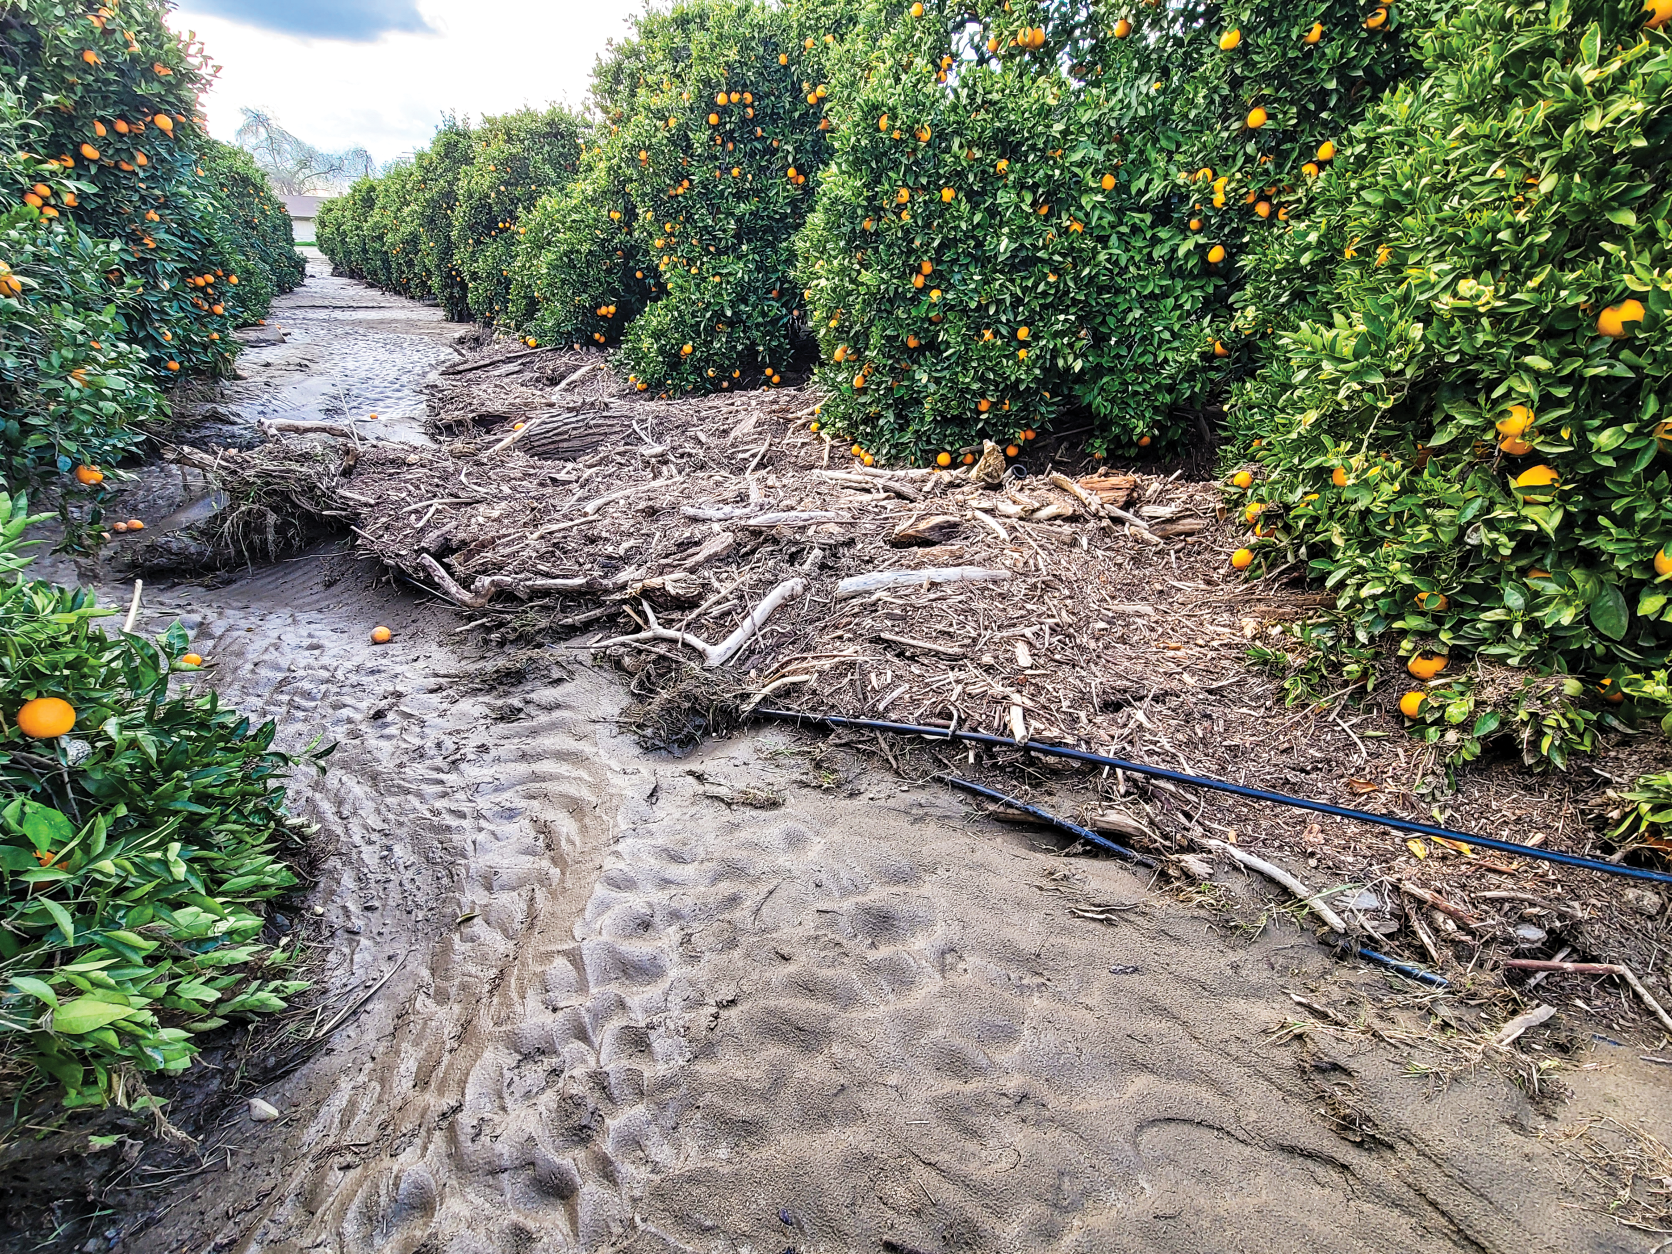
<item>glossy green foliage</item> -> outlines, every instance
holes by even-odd
[[[0,1049],[9,1061],[4,1073],[53,1082],[68,1106],[111,1100],[123,1070],[179,1072],[197,1052],[193,1036],[234,1020],[285,1009],[285,998],[304,986],[287,975],[294,951],[259,943],[264,903],[296,882],[277,851],[290,839],[280,779],[299,760],[272,749],[273,724],[256,728],[213,696],[170,692],[188,641],[178,624],[156,639],[100,632],[95,621],[114,612],[97,608],[90,593],[26,579],[20,537],[29,520],[21,495],[7,502],[0,520],[0,757]],[[30,738],[18,726],[19,709],[34,698],[59,698],[74,708],[71,731],[49,739]]]

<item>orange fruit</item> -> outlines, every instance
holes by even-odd
[[[1256,502],[1251,502],[1245,507],[1244,514],[1245,523],[1253,524],[1264,510],[1264,504]]]
[[[102,482],[104,477],[98,468],[86,465],[80,465],[75,468],[74,476],[80,484],[91,486]]]
[[[1262,107],[1257,106],[1249,111],[1245,120],[1248,129],[1260,129],[1265,125],[1268,119],[1267,111]]]
[[[111,530],[117,533],[124,533],[128,530],[128,526],[126,522],[117,522],[112,525]]]
[[[1399,709],[1404,716],[1413,720],[1419,717],[1422,705],[1427,699],[1427,695],[1419,690],[1412,690],[1404,694],[1399,701]]]
[[[71,731],[76,720],[76,710],[66,701],[58,697],[33,698],[18,710],[15,720],[18,728],[24,735],[34,739],[54,739]]]
[[[1343,487],[1347,485],[1347,473],[1345,467],[1335,467],[1332,473],[1332,481],[1335,486],[1339,487]]]
[[[1013,458],[1018,456],[1020,452],[1019,447],[1015,444],[1011,444],[1006,447],[1005,452],[1006,456]]]
[[[945,467],[950,465],[952,460],[951,452],[943,451],[936,456],[936,464],[941,467]]]
[[[1625,693],[1616,686],[1611,678],[1604,678],[1599,685],[1599,691],[1607,702],[1614,704],[1624,703]]]
[[[1207,259],[1210,264],[1219,264],[1225,259],[1226,251],[1223,246],[1216,244],[1210,248]]]
[[[1657,576],[1663,576],[1672,574],[1672,555],[1669,555],[1665,547],[1662,547],[1655,555],[1653,562],[1654,569]]]
[[[1253,482],[1253,476],[1251,472],[1247,471],[1239,471],[1232,478],[1233,485],[1238,488],[1245,489],[1251,486]]]
[[[1649,15],[1644,24],[1647,28],[1654,29],[1660,28],[1672,19],[1672,0],[1646,0],[1641,9]]]
[[[181,664],[188,666],[199,667],[203,664],[203,660],[201,656],[195,653],[185,653],[179,660]]]
[[[1272,206],[1268,201],[1262,200],[1255,204],[1254,210],[1259,217],[1263,219],[1269,218],[1272,211]]]
[[[1230,556],[1230,564],[1234,569],[1241,570],[1248,568],[1254,560],[1254,553],[1246,548],[1239,548]]]
[[[1495,427],[1499,434],[1506,437],[1518,437],[1524,434],[1535,420],[1531,410],[1523,405],[1516,404],[1509,407],[1505,417],[1497,421]]]
[[[1212,352],[1215,357],[1223,358],[1231,355],[1230,351],[1220,340],[1214,339],[1212,346]]]
[[[136,532],[144,530],[146,525],[142,520],[136,519],[129,519],[126,524],[127,530]]]
[[[1621,338],[1627,334],[1625,324],[1631,322],[1641,322],[1645,313],[1644,305],[1633,297],[1623,301],[1617,306],[1607,306],[1601,312],[1596,323],[1598,334],[1611,338]]]
[[[1241,34],[1240,29],[1234,28],[1222,34],[1217,44],[1221,50],[1228,51],[1235,49],[1241,42]]]
[[[1321,162],[1325,162],[1333,159],[1336,154],[1336,148],[1332,141],[1327,140],[1320,144],[1317,150],[1316,155],[1317,160]]]
[[[924,7],[922,3],[914,3],[911,7],[911,16],[915,18],[923,16],[924,11]]]
[[[1427,680],[1433,678],[1445,669],[1449,659],[1445,655],[1431,654],[1414,655],[1408,662],[1407,670],[1418,679]]]
[[[1443,593],[1427,591],[1420,591],[1415,598],[1416,604],[1421,608],[1429,610],[1442,611],[1448,607],[1450,601]]]
[[[1308,32],[1303,37],[1303,43],[1308,44],[1316,44],[1321,40],[1324,30],[1321,22],[1315,22]]]
[[[1524,471],[1513,480],[1515,486],[1522,488],[1533,488],[1550,486],[1559,482],[1559,475],[1552,467],[1540,463]]]
[[[1140,448],[1146,448],[1150,446],[1152,442],[1152,436],[1145,434],[1138,439],[1137,443]]]
[[[1388,10],[1384,7],[1379,7],[1365,20],[1364,25],[1367,29],[1377,30],[1386,23],[1388,16]]]
[[[1514,436],[1503,439],[1499,444],[1499,449],[1508,456],[1517,457],[1524,456],[1533,451],[1533,444]]]
[[[1114,188],[1116,181],[1114,175],[1107,173],[1102,176],[1100,181],[1100,185],[1104,191],[1109,191]]]
[[[392,631],[386,626],[380,625],[375,627],[370,634],[371,641],[375,644],[384,644],[389,642],[392,638]]]
[[[1030,335],[1030,328],[1027,326],[1020,326],[1016,333],[1016,338],[1020,341],[1026,341]]]

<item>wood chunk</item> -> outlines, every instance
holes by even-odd
[[[961,519],[950,515],[935,515],[924,518],[915,517],[902,523],[897,527],[888,541],[891,546],[900,547],[941,544],[956,537],[961,530]]]
[[[1198,534],[1207,528],[1206,520],[1199,518],[1188,518],[1175,521],[1157,523],[1150,529],[1155,536],[1163,538],[1171,538]]]
[[[1092,493],[1106,506],[1125,507],[1137,492],[1138,482],[1136,476],[1111,473],[1105,470],[1093,476],[1082,477],[1077,482],[1078,486]]]

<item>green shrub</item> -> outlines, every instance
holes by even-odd
[[[1406,652],[1426,649],[1590,676],[1593,695],[1628,697],[1618,715],[1661,712],[1641,672],[1666,665],[1672,572],[1655,568],[1672,539],[1672,436],[1663,408],[1670,370],[1666,168],[1672,137],[1672,44],[1633,7],[1608,0],[1560,0],[1519,6],[1468,5],[1424,37],[1421,73],[1382,99],[1343,143],[1337,167],[1319,180],[1283,245],[1253,258],[1244,324],[1289,326],[1264,370],[1239,390],[1234,422],[1263,471],[1248,496],[1264,505],[1261,564],[1297,561],[1334,591],[1361,640],[1396,631]],[[1640,303],[1642,316],[1619,325],[1604,325],[1628,300]]]
[[[288,293],[302,284],[306,266],[295,248],[292,224],[283,202],[274,194],[266,178],[247,151],[206,137],[202,137],[199,163],[219,206],[218,223],[244,261],[240,266],[241,288],[259,275],[274,294]],[[252,293],[240,293],[246,303],[265,311],[270,301],[258,301]]]
[[[188,643],[178,624],[155,641],[125,634],[109,639],[92,622],[114,611],[97,609],[90,593],[23,578],[20,536],[30,519],[18,495],[0,523],[0,685],[0,878],[4,885],[0,935],[0,1073],[14,1093],[43,1076],[58,1084],[67,1106],[101,1103],[118,1094],[123,1071],[180,1071],[198,1051],[192,1036],[234,1020],[279,1010],[302,984],[287,977],[293,953],[258,944],[262,904],[296,882],[275,852],[289,825],[279,779],[300,760],[272,750],[273,724],[256,728],[210,695],[170,696],[168,686]],[[30,738],[18,726],[20,708],[35,698],[59,698],[74,708],[74,728],[52,739]]]
[[[622,337],[621,366],[644,389],[667,395],[728,389],[747,382],[780,380],[794,355],[805,308],[794,278],[794,237],[810,212],[819,171],[829,158],[831,87],[852,17],[825,0],[776,6],[752,0],[697,0],[637,19],[635,37],[618,47],[595,75],[594,104],[602,121],[600,158],[625,196],[622,221],[633,241],[622,249],[624,259],[644,256],[647,310],[622,331],[619,310],[638,306],[638,279],[603,303],[619,308],[609,338]],[[595,237],[585,227],[568,247],[583,256]]]
[[[1240,257],[1250,236],[1281,231],[1287,198],[1323,139],[1339,134],[1406,64],[1399,18],[1366,30],[1356,3],[1172,4],[1165,7],[927,3],[917,18],[903,4],[878,11],[840,80],[836,155],[801,247],[820,342],[826,419],[884,453],[918,460],[994,437],[1001,444],[1070,410],[1090,413],[1093,447],[1161,447],[1201,427],[1198,411],[1217,398],[1244,355],[1228,328]],[[1314,44],[1303,38],[1316,21],[1326,30]],[[1247,125],[1256,106],[1268,115],[1258,128]]]
[[[451,217],[452,265],[465,290],[468,309],[477,320],[491,324],[505,322],[512,284],[511,271],[524,229],[521,218],[542,196],[572,183],[580,160],[581,132],[579,119],[566,109],[554,106],[542,112],[526,109],[499,117],[484,118],[471,135],[473,161],[458,171],[455,187],[456,202]]]

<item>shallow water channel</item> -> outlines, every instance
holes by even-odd
[[[686,760],[647,755],[615,729],[624,696],[613,674],[552,648],[508,681],[498,655],[469,648],[450,607],[417,601],[338,544],[213,589],[188,582],[147,595],[145,628],[183,619],[226,702],[279,723],[288,748],[323,737],[341,745],[323,777],[297,776],[293,804],[319,827],[319,879],[308,899],[328,1005],[356,1009],[307,1064],[277,1083],[232,1098],[196,1154],[129,1201],[104,1249],[333,1252],[1143,1250],[1216,1251],[1649,1250],[1649,1239],[1575,1205],[1578,1167],[1539,1135],[1593,1108],[1634,1116],[1645,1063],[1602,1043],[1566,1107],[1536,1105],[1489,1064],[1444,1082],[1411,1075],[1398,1045],[1352,1029],[1277,1041],[1299,994],[1355,1020],[1354,997],[1386,995],[1383,977],[1337,963],[1284,915],[1251,939],[1112,861],[1060,858],[1053,837],[978,819],[952,793],[903,787],[869,760],[817,753],[819,742],[776,731],[711,743]],[[270,319],[287,339],[247,351],[221,421],[377,414],[380,435],[419,440],[423,374],[452,356],[437,312],[328,275],[316,258],[305,287],[279,301]],[[278,1121],[252,1121],[250,1095],[278,1109]],[[396,631],[386,648],[366,643],[376,622]]]

